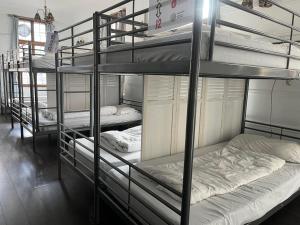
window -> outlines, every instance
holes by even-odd
[[[32,19],[19,17],[18,30],[19,48],[24,50],[20,52],[20,57],[22,57],[23,53],[28,54],[28,43],[31,42],[32,52],[35,55],[45,55],[44,49],[46,40],[46,28],[45,23],[41,22],[37,22]],[[38,73],[37,78],[37,87],[40,89],[47,89],[46,73]],[[28,73],[23,73],[23,85],[24,95],[30,96],[30,81]],[[47,92],[42,91],[38,93],[40,97],[47,98]]]
[[[209,4],[209,0],[204,0],[203,11],[203,19],[207,19],[209,16],[209,12],[210,8]]]
[[[40,55],[44,55],[44,48],[46,40],[46,28],[45,23],[41,22],[37,22],[32,19],[26,18],[19,18],[18,31],[19,47],[20,49],[25,48],[23,49],[28,49],[28,42],[30,42],[32,47],[33,54]],[[28,53],[28,51],[24,50],[24,51]],[[19,53],[22,54],[22,51]]]

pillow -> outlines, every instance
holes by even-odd
[[[131,107],[126,106],[122,106],[118,108],[116,115],[123,115],[132,113],[136,113],[137,111],[137,110]]]
[[[115,106],[105,106],[101,107],[100,111],[100,115],[103,116],[107,116],[112,115],[117,113],[117,107]]]
[[[241,150],[252,151],[257,152],[274,155],[288,162],[296,163],[300,163],[300,146],[298,143],[290,141],[270,138],[258,135],[246,134],[240,134],[231,140],[228,145],[235,147]]]

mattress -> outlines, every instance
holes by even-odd
[[[75,144],[76,153],[79,153],[75,156],[81,163],[86,165],[86,166],[92,170],[93,170],[94,166],[93,161],[94,163],[94,157],[93,153],[94,149],[94,143],[84,138],[79,138],[75,140],[88,148],[83,147],[79,144]],[[114,150],[110,150],[110,151],[128,161],[132,163],[137,163],[140,161],[141,157],[141,151],[131,152],[127,153]],[[112,164],[117,167],[123,166],[125,164],[124,163],[115,157],[113,155],[102,149],[100,151],[100,156],[107,160],[108,161]],[[100,167],[104,170],[108,172],[112,169],[109,165],[105,163],[101,160],[99,160],[100,163]],[[74,140],[70,140],[70,145],[74,145]],[[73,154],[73,150],[74,149],[70,150],[71,154]]]
[[[140,121],[142,117],[141,113],[137,112],[132,113],[117,115],[101,116],[100,122],[101,126],[112,126],[123,125],[128,123]],[[64,125],[68,128],[86,128],[90,126],[90,115],[81,116],[85,114],[86,113],[78,112],[73,112],[69,113],[69,117],[64,120]],[[40,111],[39,116],[39,121],[40,131],[44,131],[55,130],[57,129],[55,125],[58,123],[54,120],[50,120],[44,117],[42,113]],[[31,110],[27,111],[27,116],[31,118]],[[23,109],[23,115],[25,115],[25,109]]]
[[[287,59],[283,57],[231,48],[218,45],[215,45],[214,52],[214,61],[238,64],[261,66],[269,67],[284,68],[286,67]],[[135,62],[158,62],[175,61],[190,60],[190,56],[191,52],[190,43],[186,43],[182,44],[174,44],[172,45],[135,50],[134,58]],[[255,39],[249,35],[247,35],[221,28],[216,28],[215,41],[221,41],[226,43],[255,48],[257,49],[287,54],[288,48],[286,44],[278,44],[274,45],[270,41],[266,41]],[[182,40],[191,39],[192,33],[193,32],[184,30],[184,32],[180,31],[159,36],[135,43],[135,46],[145,46],[151,44],[156,44]],[[131,51],[125,50],[117,53],[107,53],[101,55],[101,63],[131,63]],[[201,58],[203,60],[207,60],[210,36],[210,32],[207,27],[202,33]],[[86,54],[75,60],[76,64],[81,65],[93,65],[93,57]],[[108,50],[122,50],[131,46],[131,44],[122,44],[109,47]],[[300,69],[300,65],[299,60],[290,59],[290,69]],[[291,54],[300,57],[300,49],[296,47],[292,46]]]
[[[239,225],[248,223],[256,220],[265,215],[267,212],[287,199],[294,193],[298,191],[300,186],[300,164],[286,163],[283,167],[270,175],[259,179],[246,185],[241,186],[234,191],[221,195],[214,196],[193,205],[191,204],[190,225]],[[172,224],[180,224],[180,217],[168,208],[132,183],[131,186],[131,191],[154,210],[167,221]],[[133,209],[153,224],[167,224],[156,216],[137,200],[132,198],[130,202]],[[144,179],[132,172],[133,177],[177,208],[180,209],[180,203],[157,189],[154,183],[146,179]],[[140,164],[156,165],[167,162],[171,162],[179,159],[183,159],[183,154],[179,154],[174,156],[147,161]],[[127,202],[128,194],[122,189],[111,179],[107,179],[108,184],[117,194],[117,196]],[[113,177],[119,179],[124,187],[128,187],[128,180],[112,169],[111,173]],[[216,145],[208,147],[210,152],[217,149],[221,146]],[[124,166],[119,168],[128,174],[128,167]],[[200,152],[204,152],[202,148],[195,152],[196,156]]]
[[[32,67],[34,68],[50,70],[55,70],[56,68],[55,58],[55,54],[47,54],[44,56],[33,56],[32,59]],[[69,60],[64,60],[65,65],[66,64],[70,64],[71,61]],[[28,64],[26,65],[26,62],[25,64],[24,66],[25,68]],[[28,63],[28,60],[27,62]]]

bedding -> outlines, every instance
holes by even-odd
[[[286,163],[283,167],[269,175],[265,176],[247,184],[243,185],[228,193],[209,197],[195,204],[191,205],[190,220],[190,225],[240,225],[249,223],[258,219],[263,216],[274,207],[278,205],[287,199],[300,188],[300,164]],[[131,196],[130,204],[132,209],[132,213],[143,217],[154,224],[166,224],[163,220],[159,218],[152,212],[153,210],[157,213],[170,224],[179,225],[180,221],[179,216],[133,183],[131,183],[131,192],[143,202],[145,202],[151,207],[151,211],[143,204]],[[155,193],[180,210],[181,206],[180,202],[176,200],[169,195],[157,188],[157,184],[147,179],[143,178],[135,172],[132,172],[132,177]],[[175,155],[143,162],[136,164],[139,166],[156,166],[183,160],[184,154],[177,154]],[[128,201],[128,193],[118,186],[114,180],[107,178],[106,181],[114,192],[114,195],[126,202]],[[226,143],[200,148],[195,151],[195,157],[200,156],[209,152],[216,151],[224,147]],[[122,175],[115,170],[111,170],[111,175],[120,182],[123,187],[128,188],[128,180]],[[128,174],[128,167],[124,166],[119,168],[124,172]]]
[[[262,177],[266,176],[281,168],[285,163],[285,161],[274,156],[251,151],[244,151],[231,146],[227,146],[219,150],[200,156],[194,158],[193,177],[192,181],[191,204],[194,204],[202,200],[215,195],[224,194],[234,190],[239,186],[244,185]],[[160,165],[140,167],[145,171],[180,192],[182,191],[184,161],[177,161]],[[158,188],[170,194],[166,189],[158,185]],[[173,194],[170,195],[174,198]]]
[[[215,45],[214,52],[214,61],[238,64],[261,66],[280,68],[285,68],[287,59],[283,57],[243,50],[225,47],[219,45]],[[135,50],[134,58],[135,62],[156,62],[177,61],[190,60],[190,43],[184,43],[159,47],[155,47]],[[222,28],[216,28],[215,41],[255,48],[280,53],[288,53],[288,49],[287,44],[275,45],[270,42],[253,38],[250,36],[235,32]],[[144,41],[136,42],[134,46],[143,46],[150,44],[165,43],[171,41],[176,41],[190,39],[192,35],[191,30],[179,30],[175,32],[146,39]],[[101,54],[101,63],[131,63],[131,51],[124,50],[126,48],[131,47],[131,44],[122,44],[120,45],[114,45],[109,47],[108,50],[123,50],[121,52]],[[210,36],[210,32],[208,28],[203,29],[201,45],[201,60],[208,60],[208,52]],[[93,65],[93,56],[86,55],[88,56],[76,58],[76,64],[85,65]],[[300,64],[298,60],[292,59],[290,61],[290,68],[295,69],[300,69]],[[300,50],[298,47],[292,46],[291,54],[293,55],[300,56]]]
[[[117,115],[119,116],[127,114],[138,114],[139,112],[135,109],[131,107],[129,107],[125,105],[120,105],[116,106],[102,106],[100,110],[100,116],[104,116],[102,117],[109,116]],[[65,113],[64,116],[65,119],[74,118],[74,116],[77,117],[88,117],[90,116],[90,112],[89,111],[86,111],[82,112],[73,112]],[[48,110],[44,110],[43,113],[44,117],[50,120],[57,120],[56,110],[50,109]]]
[[[47,54],[44,56],[33,56],[32,59],[32,64],[33,68],[47,69],[51,69],[55,70],[56,66],[55,65],[55,54]]]
[[[136,110],[134,112],[126,114],[119,115],[115,114],[107,116],[103,116],[100,118],[100,122],[101,126],[107,127],[110,126],[125,125],[128,123],[136,122],[141,121],[142,117],[141,113]],[[89,128],[90,124],[90,113],[88,112],[72,112],[68,113],[65,113],[64,125],[69,128]],[[51,120],[45,117],[42,112],[39,112],[39,121],[40,129],[41,131],[56,130],[56,120]],[[27,110],[23,107],[23,115],[29,117],[31,120],[31,110]]]
[[[240,134],[231,140],[228,145],[241,149],[248,151],[250,151],[274,155],[288,162],[300,163],[300,146],[298,143],[291,141],[269,138],[263,136],[250,134]]]
[[[121,152],[130,152],[141,151],[141,126],[136,126],[138,127],[131,128],[123,131],[119,131],[115,130],[104,132],[101,133],[101,141],[103,145],[104,146],[109,149],[112,149]]]
[[[84,138],[75,139],[77,143],[78,142],[87,147],[87,148],[84,147],[79,144],[75,144],[76,153],[77,153],[76,157],[80,162],[85,164],[87,166],[92,169],[93,168],[94,156],[94,143]],[[132,163],[136,163],[140,161],[141,157],[141,148],[138,150],[130,152],[122,152],[117,150],[113,148],[108,148],[110,151],[128,161]],[[108,152],[104,150],[100,150],[99,155],[108,161],[115,166],[119,167],[125,164],[122,161],[118,159]],[[123,131],[124,132],[129,133],[131,132],[137,136],[138,136],[137,139],[141,139],[139,130],[141,130],[139,126]],[[100,167],[106,171],[108,171],[112,168],[101,160],[100,161]],[[70,145],[74,145],[74,140],[70,140]],[[70,149],[70,150],[73,155],[73,149]],[[91,139],[94,140],[93,136]],[[100,139],[103,140],[103,138]]]

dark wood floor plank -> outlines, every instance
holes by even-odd
[[[69,172],[65,181],[68,187],[63,187],[62,183],[57,180],[57,174],[56,141],[53,139],[50,143],[47,138],[38,139],[38,154],[32,153],[32,146],[30,142],[22,142],[19,137],[18,129],[10,131],[8,122],[2,121],[0,116],[0,203],[4,205],[3,217],[8,221],[8,225],[54,225],[58,224],[71,225],[89,225],[89,218],[92,192],[89,187],[84,181],[75,174]]]
[[[0,225],[7,225],[7,224],[5,220],[3,212],[2,206],[0,203]]]
[[[37,154],[33,153],[30,141],[20,141],[20,134],[18,129],[10,130],[10,123],[0,115],[0,225],[89,225],[89,218],[93,202],[92,200],[93,194],[92,190],[85,180],[80,177],[73,171],[67,167],[63,166],[63,178],[62,182],[57,180],[57,168],[56,145],[55,138],[50,143],[47,138],[38,138],[37,147]],[[261,225],[300,225],[300,196]],[[101,225],[124,224],[116,216],[112,209],[104,205],[104,211],[101,218]]]

